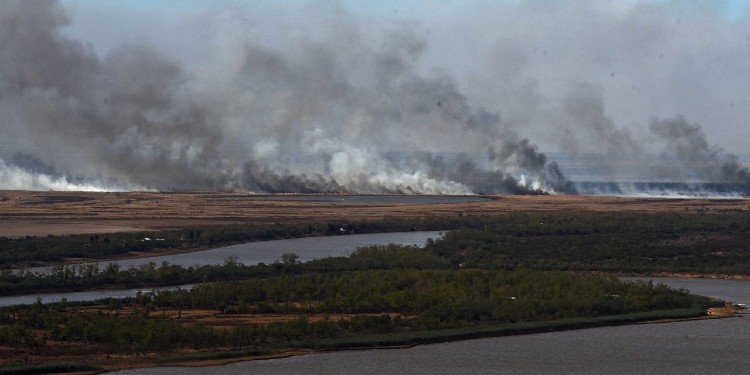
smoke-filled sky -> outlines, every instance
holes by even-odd
[[[696,195],[709,183],[718,183],[722,194],[748,196],[750,173],[742,163],[750,136],[750,14],[744,1],[439,1],[331,2],[149,1],[0,1],[0,189],[178,189],[230,190],[260,192],[553,193],[650,194],[655,185],[641,182],[667,183],[657,194],[686,182]]]

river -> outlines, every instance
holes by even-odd
[[[221,373],[225,375],[256,374],[478,374],[729,374],[746,373],[750,367],[750,319],[745,314],[734,318],[678,322],[659,324],[641,324],[472,340],[426,345],[403,349],[384,349],[322,353],[272,360],[243,362],[222,366],[195,368],[164,367],[121,371],[115,374],[151,375],[197,375]],[[696,294],[728,299],[737,303],[750,303],[750,281],[654,278],[654,282],[687,289]]]
[[[462,341],[397,349],[330,352],[274,360],[243,362],[220,367],[188,368],[165,367],[122,371],[117,374],[168,374],[193,375],[221,373],[225,375],[244,374],[339,374],[344,373],[373,374],[453,374],[457,373],[528,374],[738,374],[750,368],[750,318],[744,317],[661,324],[644,324]],[[296,252],[303,261],[335,255],[349,255],[357,246],[393,243],[422,245],[426,239],[439,236],[439,232],[407,232],[308,238],[250,243],[193,253],[163,257],[135,259],[124,264],[130,266],[152,261],[186,265],[220,263],[228,256],[237,256],[240,261],[247,264],[276,261],[285,252]],[[692,293],[714,297],[738,303],[750,304],[750,282],[730,280],[654,278],[654,282],[688,290]],[[65,297],[71,301],[134,295],[138,289],[123,291],[95,291],[62,294],[0,298],[0,305],[34,302],[38,296],[46,303]]]
[[[228,258],[234,256],[241,263],[249,265],[279,261],[283,253],[290,252],[296,253],[302,262],[332,256],[347,256],[359,247],[370,245],[379,245],[394,244],[423,246],[428,239],[438,239],[442,232],[436,231],[413,231],[407,232],[360,234],[315,237],[253,242],[207,250],[181,254],[122,260],[116,261],[123,269],[153,262],[159,265],[163,262],[188,267],[198,265],[221,264]],[[71,302],[96,300],[101,298],[114,297],[121,298],[135,295],[140,289],[129,289],[127,290],[102,290],[67,293],[55,293],[19,296],[0,297],[0,306],[5,306],[24,303],[33,303],[38,299],[45,303],[57,302],[64,298]],[[41,267],[26,270],[32,272],[45,272],[49,267]],[[102,270],[111,261],[97,263]],[[168,287],[160,289],[174,289],[178,287]]]
[[[153,262],[158,266],[163,262],[184,267],[221,264],[229,257],[236,257],[239,262],[248,265],[278,261],[283,253],[292,252],[299,256],[299,261],[307,261],[332,256],[348,256],[358,247],[370,245],[385,245],[390,243],[397,244],[422,246],[428,238],[440,238],[442,231],[412,231],[410,232],[399,232],[341,235],[313,237],[252,242],[206,250],[169,255],[94,262],[86,264],[97,264],[102,270],[110,263],[118,263],[121,268],[125,269]],[[33,267],[24,270],[28,272],[46,272],[51,267]]]

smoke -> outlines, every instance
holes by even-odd
[[[144,188],[137,186],[119,186],[111,185],[106,182],[96,181],[71,181],[68,177],[52,175],[42,172],[31,171],[12,164],[7,164],[2,160],[0,160],[0,181],[2,181],[2,188],[8,190],[44,190],[67,191],[107,191],[130,190],[144,190]]]
[[[120,186],[134,185],[158,189],[208,189],[277,192],[330,192],[334,191],[446,193],[555,191],[563,177],[556,169],[551,175],[545,157],[501,123],[498,115],[470,106],[449,77],[421,75],[414,66],[424,48],[423,42],[408,30],[394,30],[375,41],[374,46],[357,37],[358,26],[343,24],[325,39],[302,38],[284,50],[271,50],[242,36],[242,24],[221,16],[213,51],[218,58],[210,71],[189,72],[179,63],[146,46],[124,46],[113,50],[104,58],[98,58],[91,49],[59,33],[68,20],[63,9],[55,2],[17,2],[2,3],[2,106],[8,117],[3,121],[6,134],[21,141],[3,149],[3,154],[22,153],[50,166],[43,170],[4,155],[4,174],[50,175],[52,170],[86,181],[105,178]],[[407,166],[383,156],[394,149],[411,151],[456,150],[486,150],[494,166],[470,172],[438,173],[429,160],[414,161]],[[41,180],[26,188],[48,187]],[[3,179],[6,188],[15,179]]]
[[[550,2],[548,9],[528,3],[468,7],[469,11],[453,16],[445,10],[428,19],[417,16],[407,21],[361,17],[336,6],[313,4],[293,11],[265,14],[252,7],[203,9],[173,22],[175,29],[106,45],[93,45],[74,35],[77,25],[59,2],[46,1],[0,1],[0,188],[26,189],[179,190],[222,190],[264,192],[438,193],[443,194],[503,193],[520,194],[593,192],[575,181],[585,174],[587,180],[621,181],[715,182],[737,185],[746,194],[748,170],[733,156],[712,145],[700,127],[675,114],[684,109],[658,101],[668,112],[643,104],[635,89],[663,95],[664,86],[680,94],[685,87],[665,84],[657,90],[648,85],[662,83],[667,70],[643,70],[643,61],[629,56],[678,56],[684,62],[674,80],[697,75],[702,61],[673,23],[674,15],[663,8],[638,4],[628,8],[605,8],[598,2]],[[693,26],[709,39],[725,31],[722,21],[707,20],[688,12],[681,15],[682,25]],[[118,28],[122,35],[155,29],[153,25],[137,24]],[[639,118],[656,117],[648,126],[636,125]],[[100,18],[116,20],[116,13],[104,11]],[[570,165],[583,161],[584,168],[568,172]],[[594,38],[586,51],[580,41]],[[556,162],[543,149],[561,156]],[[653,65],[672,67],[669,61]],[[719,44],[719,52],[731,51]]]
[[[736,185],[743,189],[745,193],[750,192],[750,170],[746,167],[741,165],[735,155],[726,153],[720,149],[710,147],[700,126],[696,124],[689,124],[683,116],[678,116],[668,119],[652,120],[650,124],[650,130],[655,135],[666,142],[666,147],[660,156],[664,163],[657,170],[668,177],[682,181],[688,180],[708,181]]]
[[[582,183],[569,182],[579,192],[591,194],[609,194],[639,196],[708,196],[743,197],[750,196],[750,170],[740,163],[737,156],[710,144],[700,125],[688,123],[684,116],[679,115],[669,118],[652,118],[649,122],[648,131],[637,137],[619,128],[605,114],[600,92],[592,87],[582,84],[564,101],[564,112],[570,122],[576,124],[581,133],[586,135],[589,145],[574,146],[569,149],[581,152],[579,159],[584,159],[589,171],[596,178]],[[594,158],[586,160],[587,152],[593,152]],[[597,154],[596,148],[602,148]]]

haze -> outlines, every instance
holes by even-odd
[[[225,190],[254,192],[467,193],[583,193],[579,180],[613,182],[621,194],[651,193],[628,190],[623,184],[642,181],[693,184],[688,194],[700,194],[706,183],[722,184],[721,194],[748,196],[750,175],[738,155],[745,155],[750,134],[745,122],[750,114],[750,28],[745,5],[738,2],[606,2],[594,1],[412,2],[278,3],[210,2],[100,2],[6,1],[0,3],[0,188],[72,190]]]

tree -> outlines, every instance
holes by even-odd
[[[287,252],[282,254],[281,259],[283,264],[296,264],[299,258],[300,257],[296,254],[291,252]]]

